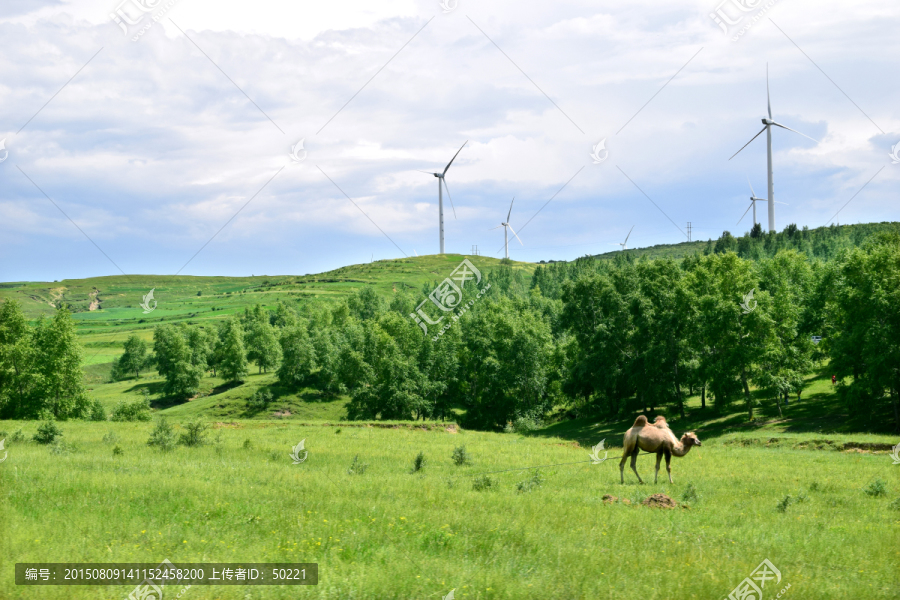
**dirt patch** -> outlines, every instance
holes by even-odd
[[[101,303],[99,297],[100,290],[94,287],[92,292],[89,293],[90,301],[89,308],[88,306],[89,311],[94,311],[101,308]]]
[[[558,446],[576,448],[581,448],[579,442],[575,441],[570,441],[572,442],[560,443],[555,443],[552,445]]]
[[[239,423],[235,422],[226,423],[224,422],[216,422],[213,427],[215,429],[225,428],[234,429],[242,429],[243,425]]]
[[[874,451],[872,452],[881,451],[889,452],[893,450],[893,446],[888,443],[874,443],[852,442],[847,442],[843,444],[843,451]]]
[[[608,494],[607,494],[602,497],[603,502],[607,504],[611,504],[618,501],[618,497]]]
[[[286,408],[281,411],[277,411],[273,413],[273,417],[280,418],[282,418],[287,417],[291,415],[291,413],[289,409]]]
[[[660,508],[676,508],[680,505],[666,494],[658,493],[650,496],[641,503],[646,506]]]
[[[450,434],[458,434],[459,432],[457,426],[453,425],[448,427],[447,428],[446,426],[445,431]]]

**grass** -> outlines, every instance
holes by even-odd
[[[776,565],[796,598],[896,598],[897,569],[900,514],[889,506],[900,490],[887,455],[731,445],[715,440],[672,462],[675,484],[637,485],[631,474],[621,486],[615,460],[591,466],[586,450],[561,438],[418,428],[346,427],[338,437],[333,426],[246,420],[212,429],[207,444],[162,452],[146,445],[154,423],[61,423],[69,451],[61,453],[30,441],[8,442],[9,459],[0,465],[2,548],[0,552],[0,597],[22,599],[124,598],[130,587],[15,587],[11,562],[122,562],[195,561],[319,562],[321,583],[315,588],[193,586],[189,599],[325,598],[388,599],[439,598],[455,588],[456,599],[639,598],[646,599],[724,597],[766,557]],[[601,502],[605,493],[637,499],[662,491],[677,499],[693,489],[691,509],[666,510]],[[541,483],[521,494],[516,483],[534,480],[533,470],[495,471],[578,461],[583,463],[541,469]],[[300,439],[305,439],[310,459],[294,466],[287,454]],[[410,459],[422,450],[429,458],[427,467],[410,477]],[[27,441],[38,423],[0,422],[0,430],[23,429]],[[453,451],[464,442],[473,464],[454,466]],[[886,481],[887,495],[868,496],[866,486],[879,479]],[[780,512],[775,508],[787,494],[796,499],[801,491],[809,497]],[[637,462],[645,480],[652,472],[651,460]],[[490,472],[491,486],[475,475]],[[185,434],[184,421],[174,431]]]

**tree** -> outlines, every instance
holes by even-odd
[[[283,385],[290,387],[300,387],[306,385],[310,382],[312,372],[316,367],[316,361],[315,350],[311,341],[305,322],[289,326],[282,330],[279,341],[282,352],[282,361],[277,373],[278,380]]]
[[[183,329],[170,325],[162,325],[155,328],[154,333],[154,352],[156,356],[158,373],[166,379],[164,391],[167,395],[179,398],[188,398],[198,392],[204,368],[194,364],[191,349],[186,338],[186,333]]]
[[[36,418],[40,407],[40,397],[38,392],[41,384],[41,378],[35,370],[35,360],[36,356],[33,340],[33,331],[27,321],[19,303],[13,300],[6,300],[0,307],[0,417],[7,419],[12,418],[22,419],[27,418]]]
[[[244,344],[243,329],[237,319],[231,318],[225,322],[219,333],[221,343],[219,363],[219,369],[222,377],[227,382],[241,382],[248,372],[248,367]]]
[[[147,344],[140,338],[136,335],[131,335],[126,341],[124,345],[124,353],[119,357],[116,367],[120,373],[134,374],[135,378],[140,378],[140,370],[145,366],[147,351]]]
[[[250,323],[248,327],[248,333],[246,337],[247,358],[256,362],[260,373],[276,366],[281,358],[281,349],[273,326],[266,320],[258,320]]]
[[[58,310],[51,319],[41,318],[35,327],[33,340],[35,352],[34,364],[40,377],[41,410],[48,411],[58,419],[86,416],[89,412],[90,402],[83,384],[83,372],[81,366],[83,351],[77,339],[74,322],[69,311],[64,308]]]

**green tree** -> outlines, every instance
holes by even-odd
[[[139,336],[132,334],[126,341],[124,345],[124,353],[119,357],[116,367],[120,373],[134,374],[135,378],[139,378],[141,369],[144,367],[147,356],[147,344]]]
[[[276,366],[281,358],[281,348],[273,326],[266,321],[254,321],[249,324],[246,338],[247,358],[256,362],[260,373]]]
[[[248,372],[248,366],[244,344],[243,328],[237,319],[231,318],[225,322],[220,332],[221,351],[219,361],[219,368],[222,378],[229,382],[241,382]]]
[[[279,341],[282,352],[282,359],[281,364],[277,372],[277,376],[281,384],[290,387],[300,387],[306,385],[310,382],[313,371],[316,367],[316,357],[315,350],[309,335],[305,320],[299,324],[288,326],[282,330]]]
[[[165,378],[164,393],[177,398],[186,398],[192,396],[198,392],[204,368],[194,364],[191,349],[186,338],[186,330],[170,325],[162,325],[155,328],[154,333],[154,352],[156,356],[158,373]]]
[[[90,402],[83,384],[83,372],[81,366],[83,351],[77,339],[74,322],[69,311],[64,308],[57,311],[51,319],[40,318],[34,330],[35,365],[41,381],[41,409],[48,411],[58,419],[87,416],[90,409]]]

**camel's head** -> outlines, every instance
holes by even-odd
[[[687,446],[702,446],[701,442],[694,432],[687,432],[682,437],[682,442]]]

